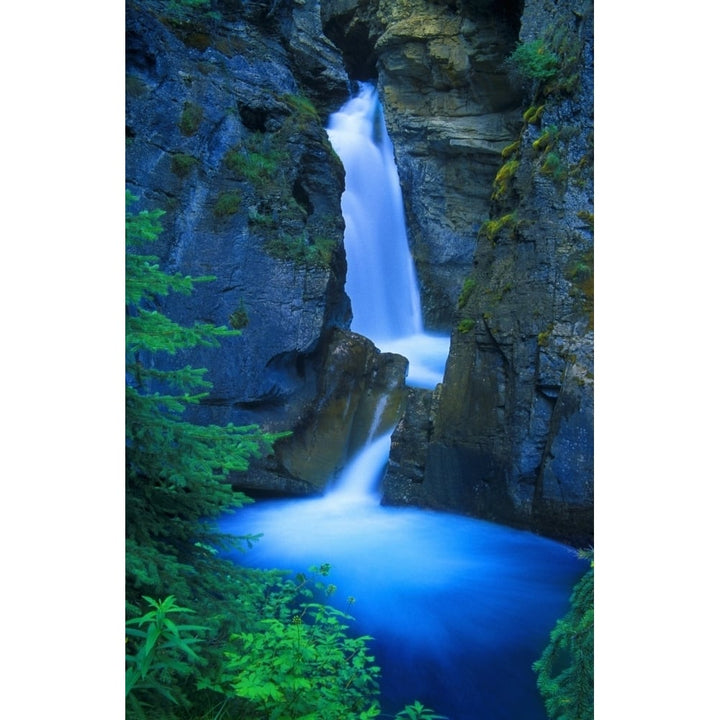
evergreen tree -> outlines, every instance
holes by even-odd
[[[210,386],[204,370],[187,366],[171,368],[166,362],[182,350],[202,345],[218,346],[222,338],[240,332],[204,323],[180,326],[157,309],[156,299],[172,292],[191,293],[196,283],[210,280],[162,272],[155,257],[142,251],[159,236],[163,211],[126,212],[126,579],[126,690],[128,719],[243,718],[247,720],[306,717],[310,706],[315,718],[369,718],[377,716],[378,670],[367,650],[367,637],[351,638],[341,621],[351,617],[325,604],[334,589],[323,580],[330,567],[315,569],[316,578],[243,568],[218,557],[218,549],[231,540],[218,534],[214,522],[221,513],[249,502],[246,496],[233,490],[228,480],[230,472],[247,470],[250,459],[270,450],[274,441],[285,434],[267,434],[256,426],[201,426],[182,419],[185,409],[205,397]],[[293,672],[279,672],[277,668],[293,668]]]
[[[189,367],[159,370],[157,355],[174,355],[180,350],[200,346],[219,346],[219,339],[240,332],[199,322],[190,327],[181,326],[156,309],[155,300],[172,292],[191,293],[196,283],[213,279],[208,277],[195,278],[162,272],[155,256],[137,253],[141,248],[156,239],[161,229],[162,209],[126,215],[126,354],[126,522],[129,557],[128,599],[135,612],[139,611],[137,590],[147,595],[159,591],[163,583],[158,581],[169,556],[189,566],[203,548],[219,540],[211,522],[228,509],[245,504],[248,498],[232,489],[227,477],[231,471],[246,471],[250,459],[268,451],[277,436],[262,432],[257,426],[201,426],[183,420],[182,415],[188,405],[198,403],[212,386],[204,377],[206,370]],[[161,552],[154,560],[146,548]],[[128,195],[128,203],[136,199]]]
[[[592,720],[594,711],[594,563],[592,551],[580,554],[591,559],[590,567],[574,588],[570,598],[571,608],[567,614],[559,620],[550,635],[550,641],[541,656],[532,666],[538,676],[537,684],[545,703],[546,710],[551,720]]]

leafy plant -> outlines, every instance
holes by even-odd
[[[368,637],[351,637],[350,617],[326,605],[335,590],[323,580],[330,568],[324,565],[292,580],[279,571],[244,568],[220,557],[218,549],[256,542],[257,537],[229,538],[219,533],[214,522],[219,514],[250,501],[228,482],[230,473],[247,471],[251,458],[270,451],[275,440],[290,433],[266,433],[256,426],[201,426],[182,419],[187,407],[202,400],[211,386],[200,368],[173,366],[172,356],[196,346],[218,347],[223,337],[237,335],[239,331],[204,323],[181,326],[159,310],[157,300],[171,292],[191,293],[197,283],[211,280],[161,272],[157,257],[141,252],[160,234],[163,210],[126,212],[126,369],[126,519],[127,719],[180,720],[195,718],[259,720],[315,714],[301,703],[307,692],[329,713],[312,717],[372,718],[378,715],[376,684],[378,669],[367,648]],[[299,663],[297,672],[280,679],[275,693],[262,680],[283,653]],[[237,668],[247,653],[252,655],[255,681]],[[127,193],[129,205],[137,199]]]
[[[143,708],[153,706],[153,699],[160,695],[175,704],[179,704],[179,700],[170,689],[171,683],[170,679],[177,676],[184,677],[192,672],[192,664],[202,661],[192,646],[199,642],[198,634],[208,629],[200,625],[177,624],[168,617],[172,613],[192,613],[190,609],[178,606],[171,594],[163,600],[155,600],[145,595],[144,600],[153,608],[144,615],[126,622],[126,644],[135,652],[126,653],[126,697],[137,714],[143,715]]]
[[[426,707],[418,701],[416,701],[411,705],[406,705],[404,709],[399,712],[395,715],[396,720],[449,720],[446,716],[437,714],[431,709]]]
[[[541,119],[545,109],[545,105],[535,106],[533,105],[526,110],[523,114],[523,120],[528,124],[535,124],[539,123]]]
[[[529,42],[519,42],[509,58],[509,63],[524,78],[543,81],[549,80],[556,76],[560,68],[560,58],[548,46],[544,40],[539,39]]]
[[[541,656],[532,666],[537,675],[537,685],[542,696],[550,720],[593,720],[594,638],[594,562],[592,549],[582,554],[591,561],[589,568],[573,589],[570,600],[571,610],[559,620],[550,635],[550,641]]]

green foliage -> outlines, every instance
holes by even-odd
[[[185,101],[183,108],[178,124],[181,133],[186,136],[191,136],[195,134],[199,128],[203,118],[203,108],[193,102]]]
[[[458,331],[461,333],[466,334],[475,328],[475,320],[468,318],[463,318],[458,324]]]
[[[214,205],[213,210],[215,217],[220,218],[225,218],[236,214],[240,209],[242,202],[242,198],[239,192],[233,191],[221,192]]]
[[[570,600],[571,610],[559,620],[550,635],[550,641],[541,656],[532,666],[537,675],[537,684],[545,705],[550,720],[593,720],[594,644],[594,569],[593,552],[589,551],[583,555],[592,561],[590,567],[573,589]]]
[[[171,171],[179,177],[184,178],[188,176],[192,170],[198,163],[198,159],[188,154],[180,153],[176,153],[172,155],[171,162]]]
[[[477,286],[477,280],[472,277],[465,278],[465,280],[458,298],[458,309],[462,309],[467,303],[470,297]]]
[[[501,231],[506,228],[514,228],[517,224],[516,214],[513,212],[504,215],[496,219],[488,219],[481,228],[480,232],[484,234],[493,243]]]
[[[127,276],[126,491],[126,606],[127,610],[126,717],[130,720],[185,720],[192,718],[263,720],[270,718],[376,718],[378,669],[367,649],[368,637],[353,638],[348,630],[351,617],[326,605],[335,588],[302,575],[291,581],[283,572],[242,568],[218,556],[218,548],[257,541],[258,537],[228,538],[218,533],[215,522],[219,514],[248,502],[248,498],[232,489],[229,473],[247,471],[251,458],[269,452],[275,440],[290,433],[270,434],[255,426],[201,426],[182,419],[188,405],[201,401],[210,387],[203,369],[172,366],[172,355],[196,346],[218,346],[222,338],[240,332],[200,322],[187,328],[174,322],[155,306],[157,299],[171,292],[191,293],[196,283],[211,280],[161,272],[157,258],[141,251],[160,234],[162,210],[126,212]],[[278,664],[293,662],[287,674],[277,674]],[[323,565],[312,573],[324,579],[330,568]]]
[[[516,172],[519,166],[519,161],[514,159],[503,164],[497,173],[493,183],[494,190],[492,196],[492,200],[498,200],[506,196],[510,187],[510,183]]]
[[[549,152],[546,155],[541,166],[540,171],[541,174],[550,176],[554,181],[559,183],[564,181],[568,177],[567,169],[558,154],[554,152]]]
[[[521,144],[520,140],[516,140],[516,141],[505,147],[501,152],[501,156],[505,161],[519,149]]]
[[[547,81],[556,76],[560,67],[560,59],[547,45],[541,38],[530,42],[519,42],[509,58],[510,65],[525,79]]]
[[[228,323],[232,329],[240,330],[246,327],[249,322],[249,316],[243,303],[241,302],[235,310],[230,315]]]
[[[534,150],[541,152],[552,148],[558,139],[559,131],[556,125],[552,125],[545,129],[543,132],[532,144]]]
[[[312,101],[303,95],[293,94],[285,94],[281,99],[300,115],[300,117],[306,120],[320,122],[319,114]]]
[[[336,242],[330,238],[321,236],[313,238],[306,235],[291,236],[286,233],[281,232],[266,242],[265,247],[269,254],[277,258],[290,261],[303,265],[327,267],[331,261],[333,252],[336,246]]]
[[[266,154],[254,151],[242,151],[237,149],[228,151],[224,159],[225,166],[237,177],[247,179],[257,185],[268,183],[275,179],[282,158],[278,152]]]
[[[188,676],[192,671],[192,665],[202,661],[192,646],[200,641],[198,635],[208,629],[199,625],[177,624],[168,617],[171,613],[193,613],[190,609],[177,606],[171,594],[163,600],[156,601],[149,597],[143,599],[153,608],[143,616],[128,620],[126,624],[126,645],[128,649],[126,656],[126,696],[134,713],[143,717],[145,708],[151,708],[157,705],[159,696],[179,705],[178,699],[168,687],[175,684],[168,679]]]
[[[419,701],[415,701],[412,705],[406,705],[404,709],[399,712],[395,715],[396,720],[449,720],[446,716],[437,714],[431,709],[424,706]]]
[[[538,345],[542,347],[546,347],[549,343],[554,327],[555,326],[551,325],[545,330],[540,332],[537,337]]]
[[[535,106],[533,105],[526,110],[523,114],[523,120],[528,124],[535,124],[539,123],[541,119],[545,109],[545,105]]]

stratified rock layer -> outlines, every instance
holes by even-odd
[[[549,3],[527,1],[523,18],[522,41],[543,39],[563,57],[562,71],[553,82],[529,84],[525,120],[514,146],[508,148],[493,188],[490,220],[483,225],[458,305],[446,375],[427,416],[427,450],[420,483],[412,428],[425,430],[421,416],[400,424],[393,440],[390,469],[385,481],[385,503],[409,502],[465,513],[529,529],[581,546],[593,542],[593,239],[592,116],[593,102],[592,7],[588,3],[564,1]],[[410,404],[409,408],[422,413],[426,408]]]

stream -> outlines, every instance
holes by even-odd
[[[232,556],[236,562],[260,568],[285,568],[298,572],[327,562],[333,567],[329,579],[337,588],[338,607],[345,610],[344,599],[352,595],[353,631],[374,637],[371,647],[382,669],[381,702],[384,713],[395,713],[416,699],[453,720],[546,720],[531,665],[543,651],[556,620],[569,610],[569,592],[588,566],[570,548],[534,534],[467,517],[412,508],[381,507],[380,488],[390,449],[390,433],[372,437],[322,498],[262,500],[222,519],[220,530],[239,535],[263,533],[261,540],[249,551]],[[348,267],[346,289],[353,307],[352,330],[370,338],[383,351],[399,352],[409,358],[408,385],[431,389],[442,380],[450,338],[424,331],[417,282],[407,240],[402,202],[392,148],[375,88],[362,82],[356,95],[330,119],[327,133],[346,170],[346,189],[342,199]]]

